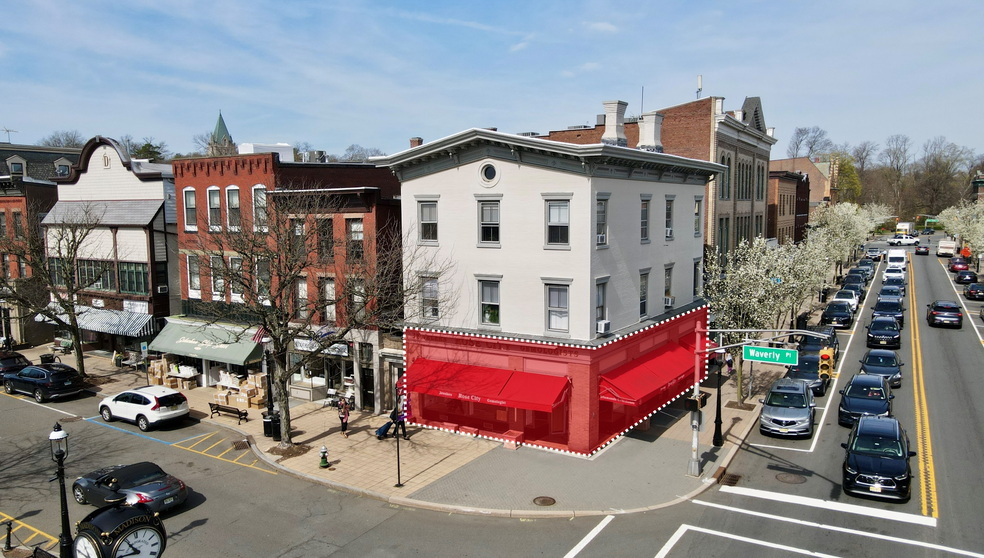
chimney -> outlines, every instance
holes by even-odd
[[[766,132],[768,137],[774,137],[775,128],[773,127],[768,127]]]
[[[743,116],[744,118],[744,114],[743,111],[739,109],[735,111],[735,116],[736,120],[743,122],[744,121]]]
[[[639,125],[639,135],[638,148],[646,151],[663,153],[663,148],[660,138],[661,132],[661,126],[664,116],[656,111],[643,113]]]
[[[421,137],[414,137],[410,138],[410,147],[413,148],[418,147],[423,144],[423,141]]]
[[[714,115],[719,115],[723,114],[723,102],[724,98],[720,97],[716,97],[714,100]]]
[[[623,146],[627,146],[627,140],[624,131],[624,114],[627,106],[627,102],[616,100],[603,102],[605,109],[605,130],[601,139],[602,143],[612,145]]]

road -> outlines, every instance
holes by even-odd
[[[15,543],[33,534],[30,544],[51,545],[59,524],[56,483],[47,482],[54,469],[46,438],[57,419],[70,434],[69,479],[109,463],[151,460],[185,481],[194,492],[187,505],[162,517],[169,534],[167,557],[202,556],[520,556],[581,557],[788,556],[812,553],[818,556],[984,556],[984,532],[979,528],[982,506],[976,498],[984,459],[984,417],[975,402],[983,399],[984,387],[977,377],[983,352],[977,303],[967,304],[968,315],[962,330],[929,328],[924,319],[925,305],[935,298],[961,300],[936,256],[912,256],[908,310],[903,341],[904,381],[896,393],[894,410],[920,454],[912,462],[919,480],[908,503],[883,502],[844,495],[840,489],[840,469],[848,430],[836,424],[837,391],[856,370],[864,349],[864,331],[875,296],[868,297],[853,331],[841,333],[842,355],[835,380],[827,395],[818,399],[818,432],[811,440],[784,440],[752,434],[728,470],[736,485],[713,487],[690,502],[643,514],[563,519],[503,519],[431,512],[396,506],[340,492],[272,469],[246,450],[236,448],[229,433],[192,422],[144,434],[130,424],[105,424],[95,415],[96,397],[88,396],[40,405],[25,397],[0,396],[1,446],[0,515],[19,519],[25,526],[15,532]],[[72,523],[93,509],[68,501]],[[871,285],[875,292],[880,284],[880,272]]]

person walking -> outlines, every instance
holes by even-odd
[[[349,437],[347,431],[347,426],[349,418],[349,407],[347,399],[343,398],[342,399],[339,407],[338,416],[341,422],[341,432],[344,437],[347,438]]]
[[[394,432],[393,436],[395,437],[400,435],[400,431],[402,430],[403,439],[408,440],[409,438],[407,434],[406,427],[405,417],[402,412],[400,403],[394,408],[390,415],[390,419],[394,425]]]
[[[733,373],[733,358],[730,353],[726,353],[725,357],[725,361],[728,371],[729,375]]]

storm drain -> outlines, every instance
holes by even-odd
[[[232,448],[237,451],[241,450],[245,450],[249,449],[249,443],[246,439],[232,442]]]
[[[741,479],[741,475],[735,474],[726,474],[720,479],[720,484],[728,486],[736,486]]]
[[[533,503],[538,506],[550,506],[555,505],[556,501],[553,497],[540,496],[542,497],[537,497],[533,499]]]
[[[783,483],[792,484],[804,484],[807,480],[805,476],[791,473],[781,473],[776,475],[776,479]]]

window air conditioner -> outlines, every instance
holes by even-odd
[[[598,234],[597,237],[597,244],[601,245],[606,244],[606,235],[604,234]]]
[[[607,334],[611,332],[611,326],[610,321],[606,320],[597,320],[597,334]]]
[[[671,296],[669,297],[664,297],[664,306],[667,307],[671,307],[674,305],[675,301],[675,297]]]
[[[157,287],[157,293],[160,294],[167,294],[168,292],[168,286],[164,285],[162,285]]]
[[[673,229],[671,228],[666,228],[665,231],[665,237],[668,238],[672,238],[673,236]]]

